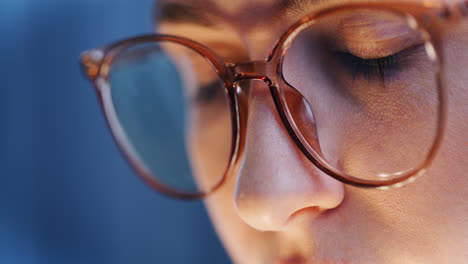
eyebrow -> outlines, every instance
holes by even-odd
[[[186,23],[190,23],[197,24],[205,26],[213,26],[213,21],[207,17],[208,13],[206,9],[193,5],[176,2],[167,2],[159,3],[159,0],[156,6],[154,15],[156,23],[157,22]]]
[[[206,8],[185,3],[175,2],[170,2],[159,1],[155,9],[154,16],[156,22],[187,23],[196,24],[204,26],[213,27],[217,25],[216,21],[220,17],[215,16]],[[288,11],[295,11],[302,10],[304,6],[322,2],[327,0],[281,0],[276,4],[279,13],[285,13]]]

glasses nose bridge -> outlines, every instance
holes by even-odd
[[[234,75],[234,83],[247,80],[261,80],[265,82],[269,87],[273,85],[274,78],[275,74],[272,70],[268,61],[249,61],[247,62],[242,62],[236,63],[231,65]]]

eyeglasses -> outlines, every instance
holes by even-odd
[[[282,35],[265,61],[229,62],[202,44],[182,37],[167,35],[145,35],[118,42],[109,46],[84,52],[81,61],[85,73],[94,84],[109,125],[120,148],[143,180],[156,190],[175,197],[189,199],[202,198],[219,188],[244,154],[246,127],[249,122],[248,110],[252,100],[264,91],[270,93],[282,122],[292,140],[309,161],[323,172],[344,183],[361,187],[387,188],[407,184],[426,171],[440,147],[446,119],[446,91],[444,87],[443,35],[439,28],[445,24],[456,22],[468,14],[468,0],[450,6],[438,1],[427,2],[380,1],[329,6],[308,15],[293,25]],[[251,84],[251,80],[261,80],[268,90]]]

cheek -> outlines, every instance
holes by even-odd
[[[465,190],[464,197],[468,196],[468,187],[465,176],[468,169],[468,163],[466,162],[468,155],[468,138],[466,135],[468,128],[468,52],[466,52],[466,43],[468,43],[468,22],[465,22],[459,26],[451,29],[446,37],[446,43],[444,53],[446,56],[446,88],[448,91],[448,118],[445,139],[442,146],[444,152],[439,157],[446,163],[442,165],[447,172],[447,179],[452,182],[457,184],[458,189],[464,187]]]
[[[459,140],[465,139],[461,142],[467,143],[467,137],[462,134],[468,130],[468,76],[468,53],[466,50],[466,45],[468,42],[468,22],[466,22],[461,25],[453,29],[453,33],[446,37],[444,54],[446,55],[446,70],[445,70],[447,82],[446,87],[449,95],[448,132]],[[462,146],[468,146],[466,144]]]
[[[459,232],[466,229],[466,220],[468,216],[468,204],[466,200],[468,196],[468,187],[466,180],[468,149],[468,138],[465,134],[468,130],[468,62],[468,53],[464,52],[468,37],[468,22],[460,26],[450,30],[451,34],[447,35],[444,53],[446,57],[446,86],[449,95],[448,102],[447,127],[439,153],[424,175],[415,182],[402,188],[387,191],[350,189],[349,196],[353,203],[362,205],[369,212],[365,215],[374,215],[377,221],[385,221],[381,225],[389,226],[396,230],[403,230],[408,240],[416,239],[423,241],[423,236],[427,238],[426,241],[433,241],[441,245],[448,245],[446,250],[452,250],[453,256],[459,256],[460,252],[466,250],[466,232]],[[443,255],[444,251],[439,254]]]
[[[260,232],[247,225],[239,216],[233,204],[233,199],[236,179],[235,174],[229,176],[222,187],[207,198],[204,201],[211,219],[218,234],[225,248],[233,260],[233,263],[273,263],[275,254],[271,250],[275,244],[275,237],[273,233]]]
[[[189,150],[191,158],[194,174],[198,184],[202,186],[204,190],[208,190],[217,184],[223,177],[230,158],[232,138],[232,132],[230,116],[227,108],[223,107],[208,108],[204,109],[193,109],[190,114],[190,119],[188,133]]]

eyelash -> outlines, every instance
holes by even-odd
[[[373,59],[363,59],[349,53],[343,53],[339,55],[347,68],[348,66],[352,73],[353,82],[360,76],[367,80],[376,80],[385,81],[386,77],[391,74],[398,71],[399,66],[401,62],[400,54],[396,54],[388,56],[383,58]]]
[[[340,62],[351,74],[354,82],[359,77],[363,77],[365,80],[385,82],[387,78],[398,73],[405,65],[406,59],[417,51],[418,47],[412,47],[386,57],[380,58],[363,59],[349,52],[337,52],[336,54]]]

